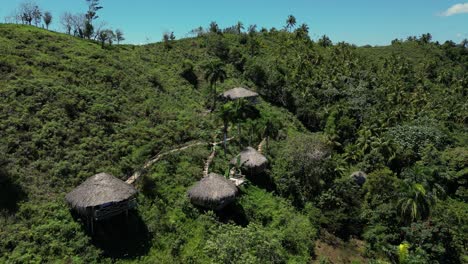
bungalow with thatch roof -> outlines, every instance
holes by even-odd
[[[235,157],[230,161],[231,165],[237,166],[240,160],[240,165],[242,170],[247,174],[254,175],[262,173],[266,168],[268,162],[265,156],[261,154],[255,149],[251,147],[248,147],[242,151],[239,155]]]
[[[106,173],[99,173],[89,178],[69,193],[66,196],[66,200],[70,207],[89,220],[102,220],[123,213],[136,206],[136,200],[135,196],[137,191],[134,187],[111,175]]]
[[[367,178],[367,174],[365,172],[361,171],[355,171],[357,172],[353,172],[350,177],[354,180],[355,183],[361,186],[364,184]]]
[[[203,207],[215,210],[219,210],[223,208],[230,203],[234,201],[238,192],[238,188],[236,186],[233,182],[218,174],[214,173],[210,173],[207,177],[202,178],[199,182],[189,189],[188,194],[189,200],[194,204]]]
[[[258,93],[254,92],[242,87],[237,87],[232,89],[231,89],[221,94],[221,98],[222,96],[225,100],[229,100],[246,99],[250,101],[254,102],[257,97],[258,97]]]

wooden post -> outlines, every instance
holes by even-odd
[[[91,225],[91,234],[94,235],[94,217],[95,213],[94,210],[94,206],[92,209]]]
[[[227,138],[228,128],[228,124],[227,120],[224,120],[223,135],[223,142],[224,152],[225,156],[227,152]]]

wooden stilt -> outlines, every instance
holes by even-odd
[[[91,216],[92,214],[91,221],[91,234],[94,235],[94,222],[95,212],[94,208],[92,208],[92,212]]]

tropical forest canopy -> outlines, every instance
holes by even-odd
[[[254,26],[244,29],[243,23],[221,30],[214,21],[207,29],[196,28],[194,37],[178,40],[170,33],[164,35],[163,42],[139,46],[114,44],[116,34],[105,31],[100,37],[90,26],[96,15],[97,9],[86,12],[84,28],[58,33],[28,25],[1,24],[0,32],[0,263],[91,263],[95,262],[196,263],[329,263],[329,257],[315,245],[333,239],[362,242],[359,254],[363,263],[463,263],[468,261],[468,133],[468,44],[432,42],[430,34],[393,41],[391,45],[380,47],[358,47],[345,43],[333,43],[326,35],[315,41],[310,39],[307,25],[297,26],[294,16],[289,17],[285,29],[258,29]],[[263,178],[252,178],[243,186],[235,203],[221,212],[203,210],[191,204],[186,191],[203,176],[203,166],[212,149],[205,144],[166,156],[149,168],[136,183],[138,206],[128,219],[111,220],[98,226],[95,237],[88,232],[82,219],[70,212],[64,199],[66,193],[94,174],[105,171],[125,180],[154,155],[191,143],[221,141],[225,132],[231,137],[224,152],[221,144],[209,170],[225,176],[231,159],[247,146],[255,146],[268,137],[265,152],[270,164]],[[218,93],[240,86],[259,92],[261,99],[254,107],[243,101],[227,103],[218,100]],[[361,184],[349,175],[358,170],[366,174],[365,183]]]

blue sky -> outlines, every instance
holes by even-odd
[[[224,1],[220,0],[140,0],[136,1],[112,0],[102,0],[101,4],[104,8],[99,13],[100,19],[106,21],[109,27],[123,29],[127,42],[136,44],[159,41],[165,31],[173,31],[178,38],[185,37],[190,30],[201,25],[205,27],[212,21],[216,21],[221,27],[227,27],[241,20],[245,25],[256,24],[260,27],[272,28],[270,27],[283,28],[287,15],[292,14],[297,18],[298,24],[305,23],[309,25],[311,38],[315,39],[326,33],[334,42],[344,41],[360,45],[387,45],[393,39],[430,32],[435,40],[444,41],[449,39],[458,43],[464,38],[468,38],[468,3],[463,0],[395,0],[387,1],[365,0],[249,0]],[[74,13],[86,11],[86,0],[35,0],[42,9],[51,11],[55,18],[50,29],[62,31],[58,19],[65,10]],[[11,13],[23,0],[0,0],[0,20]]]

